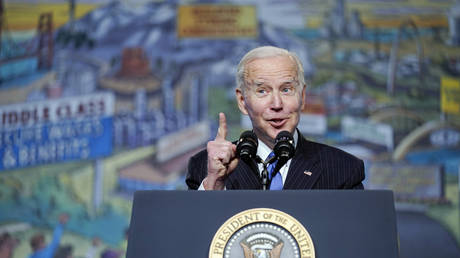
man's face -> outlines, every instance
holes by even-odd
[[[285,130],[293,134],[299,122],[300,112],[304,103],[305,85],[299,85],[297,78],[297,72],[295,62],[286,56],[277,56],[275,57],[261,58],[253,60],[246,64],[246,70],[244,76],[246,87],[243,94],[240,89],[236,90],[238,105],[241,112],[248,115],[251,119],[254,131],[260,140],[273,149],[274,141],[278,133]]]

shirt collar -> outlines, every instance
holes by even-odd
[[[268,156],[273,150],[271,149],[264,143],[259,139],[258,138],[258,143],[257,154],[262,160],[266,160],[266,159]],[[294,147],[296,148],[299,136],[297,130],[295,130],[295,132],[293,135],[294,143]]]

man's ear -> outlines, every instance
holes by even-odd
[[[241,89],[239,88],[237,88],[236,91],[236,99],[238,104],[238,108],[239,108],[241,113],[245,115],[248,115],[247,108],[246,110],[245,98]]]
[[[306,84],[304,84],[302,88],[302,92],[301,97],[302,97],[301,102],[301,109],[302,111],[305,107],[306,103]]]

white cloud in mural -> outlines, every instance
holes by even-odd
[[[145,34],[143,31],[139,31],[134,34],[135,35],[130,36],[128,40],[126,40],[123,44],[123,46],[127,47],[138,46],[139,42],[141,42],[141,41]]]
[[[154,16],[152,18],[152,22],[159,23],[165,22],[166,21],[170,19],[175,17],[176,13],[175,9],[174,9],[169,6],[168,6],[164,5],[166,6],[161,6],[156,12]]]
[[[146,40],[144,45],[149,46],[149,45],[153,45],[157,42],[161,35],[161,33],[159,29],[154,29],[154,30],[150,32]]]
[[[92,18],[96,20],[98,20],[102,18],[104,16],[105,12],[103,9],[96,9],[92,11],[91,14]]]
[[[95,32],[94,35],[97,38],[101,38],[105,36],[112,26],[113,24],[112,20],[110,17],[106,17],[100,22],[98,27],[97,27]]]
[[[121,25],[125,25],[131,22],[132,18],[132,15],[122,14],[117,17],[118,24]]]

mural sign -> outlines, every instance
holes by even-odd
[[[65,161],[95,158],[111,154],[112,148],[112,120],[114,101],[112,93],[97,93],[89,95],[67,98],[55,99],[10,105],[0,107],[0,155],[1,159],[0,170],[12,169],[24,167]]]
[[[196,37],[211,38],[223,38],[256,37],[258,34],[256,11],[255,6],[232,5],[183,5],[178,7],[177,26],[178,26],[177,33],[180,38]]]
[[[395,198],[398,200],[407,200],[436,201],[444,199],[444,174],[440,166],[432,165],[393,164],[389,163],[377,163],[371,165],[367,175],[368,179],[366,185],[366,189],[389,189],[394,191]]]
[[[460,141],[460,132],[452,129],[442,129],[440,130],[434,131],[434,132],[430,134],[430,141],[434,146],[445,147],[453,147],[458,146],[458,145]]]
[[[393,130],[391,126],[383,123],[378,123],[364,119],[356,118],[349,116],[345,116],[342,120],[341,124],[342,132],[345,136],[354,139],[362,140],[379,145],[385,146],[389,149],[393,149]]]
[[[458,79],[457,79],[445,77],[441,78],[441,108],[443,112],[455,114],[460,114],[460,80]]]

